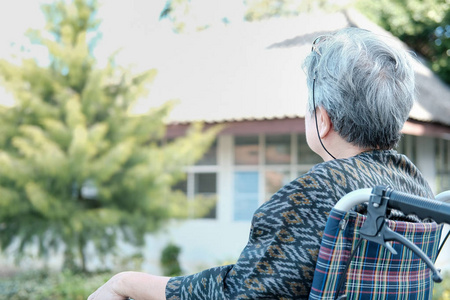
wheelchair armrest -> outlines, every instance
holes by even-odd
[[[338,210],[342,212],[347,212],[355,206],[362,203],[367,202],[368,202],[372,193],[372,189],[368,188],[364,188],[366,189],[359,189],[351,192],[342,197],[339,201],[335,204],[334,209]]]
[[[436,195],[435,199],[439,201],[448,202],[450,202],[450,189],[449,191],[445,191],[440,193],[441,194]]]

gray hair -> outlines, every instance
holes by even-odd
[[[306,72],[309,91],[308,109],[311,114],[314,110],[312,99],[312,86],[315,78],[315,89],[314,94],[316,106],[322,106],[328,112],[335,130],[347,141],[362,148],[381,149],[391,149],[396,146],[401,136],[400,132],[407,119],[413,104],[415,91],[414,76],[410,55],[404,50],[385,43],[377,35],[365,30],[357,28],[346,28],[322,39],[316,44],[316,51],[312,51],[303,63],[303,67]]]

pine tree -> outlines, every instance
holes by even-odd
[[[170,102],[143,115],[133,115],[129,113],[136,100],[146,95],[147,87],[156,74],[154,69],[135,75],[129,70],[116,65],[113,55],[106,67],[99,67],[92,53],[99,22],[95,17],[98,5],[96,0],[60,1],[42,6],[47,22],[46,30],[28,32],[32,42],[45,46],[49,54],[49,63],[44,65],[35,58],[23,58],[19,63],[4,59],[0,60],[0,79],[2,84],[15,98],[15,106],[0,108],[0,242],[3,250],[17,241],[19,253],[23,253],[27,245],[38,244],[41,255],[46,255],[50,249],[64,246],[66,262],[74,264],[86,271],[86,245],[91,242],[100,254],[113,251],[119,235],[134,245],[143,245],[145,233],[156,230],[169,218],[182,215],[184,209],[181,195],[171,191],[171,186],[183,177],[183,166],[194,163],[207,149],[214,138],[217,130],[204,131],[199,125],[193,126],[186,136],[166,143],[162,142],[166,129],[164,121],[172,106]]]

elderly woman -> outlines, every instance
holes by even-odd
[[[408,54],[403,50],[388,45],[378,36],[370,32],[355,28],[347,28],[330,35],[317,38],[304,64],[310,93],[305,121],[308,146],[325,161],[313,167],[310,171],[283,187],[256,211],[253,217],[249,240],[236,264],[212,268],[193,275],[170,278],[154,276],[142,273],[128,272],[117,274],[90,296],[90,300],[131,298],[138,299],[303,299],[308,297],[321,239],[328,213],[336,202],[344,195],[356,189],[384,185],[389,186],[397,190],[426,197],[433,197],[431,189],[419,171],[408,158],[393,151],[400,138],[400,131],[409,114],[414,99],[414,74]]]

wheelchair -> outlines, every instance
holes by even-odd
[[[330,212],[322,238],[309,299],[313,300],[324,299],[334,300],[341,299],[432,299],[433,283],[442,281],[442,276],[433,264],[450,233],[440,242],[444,223],[450,224],[450,202],[450,191],[439,194],[435,199],[428,199],[396,191],[384,186],[377,186],[372,189],[362,189],[351,192],[342,198]],[[401,211],[405,215],[415,215],[424,222],[410,222],[388,219],[387,216],[391,210]],[[359,205],[366,207],[367,214],[357,213],[353,208]]]

